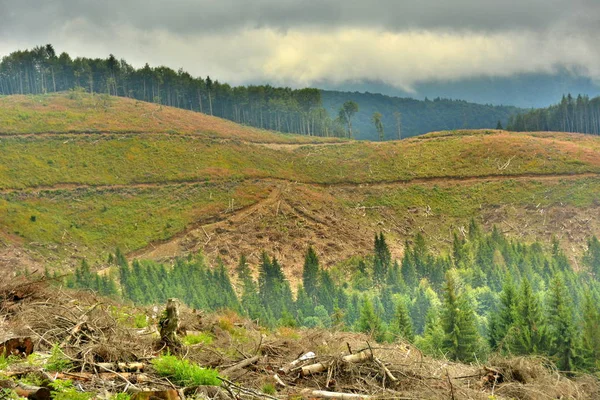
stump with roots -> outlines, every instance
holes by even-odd
[[[179,302],[176,298],[167,299],[167,303],[165,311],[159,322],[161,342],[161,346],[168,348],[171,352],[175,353],[182,349],[182,343],[178,337],[177,332],[179,328],[180,321],[179,320]]]

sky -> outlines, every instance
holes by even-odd
[[[301,87],[325,82],[336,85],[374,80],[410,93],[418,83],[437,81],[447,82],[476,77],[507,77],[529,73],[552,73],[565,70],[600,82],[600,0],[303,0],[0,0],[0,57],[15,50],[51,43],[58,52],[66,51],[73,56],[104,57],[111,53],[138,67],[147,62],[152,66],[164,65],[177,69],[181,67],[196,76],[209,76],[232,84],[263,83]]]

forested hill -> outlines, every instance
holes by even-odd
[[[519,131],[552,131],[586,133],[600,135],[600,97],[596,97],[591,99],[587,96],[578,95],[575,99],[570,93],[566,96],[563,95],[560,103],[546,108],[534,109],[530,111],[512,116],[508,125],[508,130]]]
[[[278,88],[267,85],[234,87],[210,77],[194,77],[182,69],[176,71],[165,66],[151,67],[147,64],[142,68],[136,69],[125,61],[111,55],[105,59],[75,58],[66,53],[58,54],[51,44],[23,51],[16,51],[2,58],[0,65],[0,95],[25,94],[39,94],[71,90],[99,93],[132,98],[195,111],[231,120],[238,123],[270,130],[314,136],[350,136],[347,121],[338,113],[342,104],[353,100],[358,106],[358,112],[350,117],[355,127],[354,136],[361,139],[375,139],[379,136],[371,119],[376,111],[381,114],[386,139],[398,138],[395,112],[400,114],[402,137],[413,136],[431,131],[464,128],[495,128],[498,122],[506,123],[510,114],[519,111],[512,107],[497,107],[450,100],[421,101],[404,98],[395,98],[381,95],[323,91],[311,88],[300,89]]]
[[[333,91],[321,91],[324,108],[332,115],[338,112],[343,103],[349,100],[353,101],[359,106],[359,110],[355,115],[353,123],[355,138],[377,140],[378,134],[372,120],[373,114],[377,112],[381,113],[384,127],[384,136],[386,140],[398,139],[398,116],[400,124],[400,136],[404,138],[440,130],[496,128],[499,120],[504,127],[508,122],[510,116],[518,113],[519,109],[511,106],[497,106],[476,104],[460,100],[441,99],[427,100],[422,101],[410,98],[402,98],[373,93],[368,93]]]

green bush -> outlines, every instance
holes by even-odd
[[[88,393],[78,392],[73,386],[72,381],[68,380],[62,380],[58,379],[50,383],[50,387],[52,388],[51,398],[54,400],[89,400],[93,397],[93,393]]]
[[[54,345],[51,352],[51,355],[46,364],[45,367],[46,370],[52,372],[61,372],[69,369],[73,366],[71,362],[65,355],[59,347],[58,345]]]
[[[152,363],[157,373],[162,376],[169,377],[175,383],[184,386],[200,386],[205,385],[218,386],[222,383],[218,378],[218,371],[210,368],[204,368],[192,363],[188,360],[183,360],[171,355],[165,355],[153,360]]]

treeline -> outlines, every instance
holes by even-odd
[[[394,97],[373,93],[345,92],[323,90],[322,97],[324,106],[333,116],[346,101],[352,101],[360,105],[360,110],[356,114],[353,122],[355,138],[360,139],[379,140],[380,133],[372,118],[375,112],[381,114],[382,135],[385,140],[393,140],[410,137],[434,131],[462,129],[495,129],[499,124],[505,128],[511,115],[517,114],[521,110],[511,106],[497,106],[471,103],[466,101],[439,98],[420,100],[409,98]]]
[[[181,69],[176,71],[165,66],[135,68],[124,60],[111,55],[105,59],[77,57],[73,59],[68,53],[57,54],[52,45],[35,47],[31,50],[15,51],[0,61],[0,95],[23,94],[40,94],[71,90],[84,90],[91,93],[99,93],[132,98],[209,114],[258,128],[305,135],[347,137],[377,140],[381,138],[389,140],[413,136],[437,130],[472,128],[495,128],[499,121],[505,125],[509,116],[518,110],[513,107],[482,105],[455,100],[437,99],[433,101],[391,97],[375,94],[325,91],[309,88],[300,89],[280,88],[267,85],[231,86],[210,77],[195,77]],[[355,121],[350,121],[343,108],[346,102],[357,103]],[[373,113],[381,113],[381,124],[372,124]],[[356,128],[353,136],[352,122]]]
[[[420,234],[406,244],[402,260],[393,260],[383,234],[376,235],[372,256],[348,260],[342,266],[327,270],[321,267],[317,254],[310,247],[306,252],[302,280],[294,296],[277,260],[263,252],[256,280],[244,256],[235,268],[237,279],[232,284],[227,268],[220,263],[212,269],[201,256],[178,259],[172,267],[148,261],[128,263],[119,251],[109,260],[118,267],[114,278],[121,290],[107,277],[97,277],[84,261],[67,283],[70,287],[91,288],[107,295],[119,295],[138,304],[164,303],[168,297],[178,297],[192,307],[213,311],[229,309],[250,317],[265,326],[298,326],[343,329],[369,333],[378,341],[392,341],[400,338],[415,343],[423,352],[462,361],[483,359],[492,352],[509,353],[513,355],[543,355],[553,360],[561,371],[600,371],[600,284],[600,243],[595,237],[590,239],[579,271],[574,271],[556,239],[547,250],[539,243],[528,244],[508,239],[496,229],[486,235],[473,221],[468,232],[454,235],[452,248],[449,254],[436,255]]]
[[[521,113],[511,117],[508,124],[507,129],[513,131],[551,131],[572,132],[592,134],[596,135],[600,134],[600,97],[596,97],[591,99],[587,96],[578,95],[575,100],[570,94],[563,96],[560,103],[546,108],[534,109],[525,113]]]
[[[72,59],[68,53],[57,55],[52,45],[35,47],[31,50],[17,51],[3,58],[0,64],[0,95],[23,94],[39,94],[78,89],[84,89],[91,93],[100,93],[131,98],[200,112],[228,119],[240,123],[260,128],[298,134],[322,136],[346,136],[343,125],[330,117],[322,105],[321,92],[317,89],[302,89],[278,88],[267,85],[234,87],[210,78],[194,77],[181,69],[177,71],[163,66],[152,68],[147,64],[142,68],[136,69],[124,60],[118,60],[112,55],[105,59],[78,58]]]

